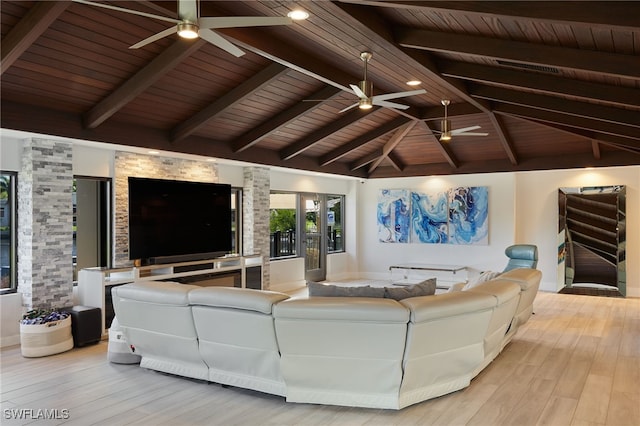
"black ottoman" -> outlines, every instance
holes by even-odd
[[[102,320],[100,307],[74,306],[68,310],[72,319],[72,334],[75,347],[80,347],[92,343],[98,343],[101,339]]]

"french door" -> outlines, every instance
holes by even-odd
[[[301,228],[301,246],[302,254],[305,260],[305,279],[311,281],[321,281],[326,278],[327,228],[325,223],[326,213],[326,196],[321,194],[301,194],[300,200],[302,205],[299,211],[304,212],[300,218],[299,230]]]

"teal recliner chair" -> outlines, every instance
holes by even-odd
[[[517,244],[509,246],[505,249],[505,253],[509,260],[503,272],[506,272],[518,268],[530,268],[535,269],[537,265],[538,255],[537,246],[528,244]]]

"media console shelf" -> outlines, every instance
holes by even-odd
[[[135,267],[109,268],[94,267],[80,270],[78,276],[78,297],[80,305],[100,308],[102,313],[102,338],[106,338],[108,329],[114,316],[113,307],[111,301],[111,289],[116,286],[138,281],[173,281],[204,286],[225,286],[258,289],[262,289],[262,274],[263,258],[259,255],[229,256],[213,259],[176,263]]]

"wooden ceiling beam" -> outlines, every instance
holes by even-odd
[[[400,172],[406,167],[405,165],[395,153],[396,152],[390,152],[387,157],[388,162],[390,163],[393,168]]]
[[[9,32],[1,41],[0,52],[1,57],[0,64],[0,76],[13,65],[13,64],[48,28],[70,5],[70,1],[65,0],[63,1],[43,1],[37,2],[13,28]]]
[[[382,155],[377,158],[369,167],[369,173],[373,172],[389,155],[413,128],[418,121],[413,120],[398,129],[390,139],[384,146],[382,151]]]
[[[514,115],[513,117],[543,126],[555,129],[574,136],[584,137],[585,139],[598,144],[598,149],[600,152],[599,145],[604,145],[627,151],[636,154],[640,154],[640,145],[636,146],[629,139],[616,136],[597,133],[592,131],[575,128],[555,123],[552,123]]]
[[[636,5],[628,1],[589,1],[588,7],[584,7],[584,3],[578,2],[539,1],[533,2],[503,2],[497,1],[489,2],[467,1],[429,1],[407,0],[339,0],[349,3],[398,9],[446,11],[461,12],[480,15],[484,17],[508,17],[526,20],[533,19],[553,23],[568,23],[591,27],[614,27],[631,30],[636,30],[640,25],[640,20]]]
[[[404,47],[439,52],[464,54],[478,57],[507,60],[529,64],[551,66],[598,73],[618,77],[634,79],[640,78],[640,69],[637,56],[570,48],[471,35],[409,28],[405,27],[395,27],[394,36],[397,43]]]
[[[593,155],[596,160],[602,159],[601,158],[601,152],[599,143],[595,140],[592,140],[591,142]]]
[[[382,149],[375,150],[375,152],[368,154],[361,158],[351,163],[350,170],[356,170],[369,164],[373,162],[378,158],[383,155]]]
[[[297,49],[285,41],[272,37],[265,37],[263,32],[254,28],[227,28],[216,30],[233,40],[240,48],[254,53],[327,84],[349,93],[353,93],[348,84],[361,80],[361,76],[350,74],[342,71],[333,64],[327,62],[309,52]]]
[[[640,108],[640,89],[632,87],[616,86],[593,82],[577,80],[552,75],[477,64],[442,60],[437,63],[443,75],[483,83],[492,83],[515,88],[523,87],[550,94],[574,96],[587,100],[596,100],[618,106]]]
[[[640,128],[640,113],[636,111],[559,98],[550,96],[523,92],[491,86],[474,85],[469,87],[472,96],[478,97],[489,100],[524,106],[585,118],[597,120],[609,123]]]
[[[640,147],[640,132],[636,129],[631,127],[615,125],[608,123],[580,117],[566,115],[534,108],[529,108],[524,106],[509,104],[496,104],[493,110],[497,113],[505,115],[509,115],[531,120],[562,125],[569,127],[607,135],[619,136],[619,144],[635,148]]]
[[[322,102],[300,102],[294,106],[277,114],[238,138],[232,144],[234,152],[240,152],[253,146],[279,129],[293,122],[305,114],[309,113],[322,106]],[[330,99],[343,92],[332,86],[327,85],[310,96],[313,99]]]
[[[517,166],[518,160],[513,142],[509,135],[505,125],[501,117],[492,112],[488,115],[493,125],[496,130],[497,135],[507,156],[512,164]]]
[[[400,116],[359,137],[335,149],[321,157],[319,160],[320,165],[324,166],[333,162],[352,152],[366,144],[395,130],[406,124],[410,119],[404,116]]]
[[[368,110],[364,111],[357,108],[342,116],[337,120],[326,126],[316,131],[302,139],[280,150],[280,158],[283,160],[288,160],[302,153],[316,144],[336,133],[342,130],[346,127],[361,120],[379,108],[380,107],[375,107]]]
[[[435,130],[432,126],[427,123],[423,123],[423,125],[428,132],[432,135],[436,142],[437,147],[446,161],[451,167],[451,168],[456,169],[460,167],[459,159],[458,160],[448,144],[441,142],[436,134]]]
[[[179,39],[165,50],[147,65],[90,110],[84,114],[83,119],[85,127],[89,128],[93,128],[97,127],[131,101],[154,84],[167,73],[181,63],[185,59],[198,50],[207,42],[203,40],[190,41],[182,39]]]
[[[205,108],[174,128],[171,132],[171,140],[174,142],[181,140],[197,131],[197,130],[235,104],[250,96],[256,91],[268,85],[288,72],[287,67],[277,63],[273,63],[268,66],[224,95],[218,98]]]

